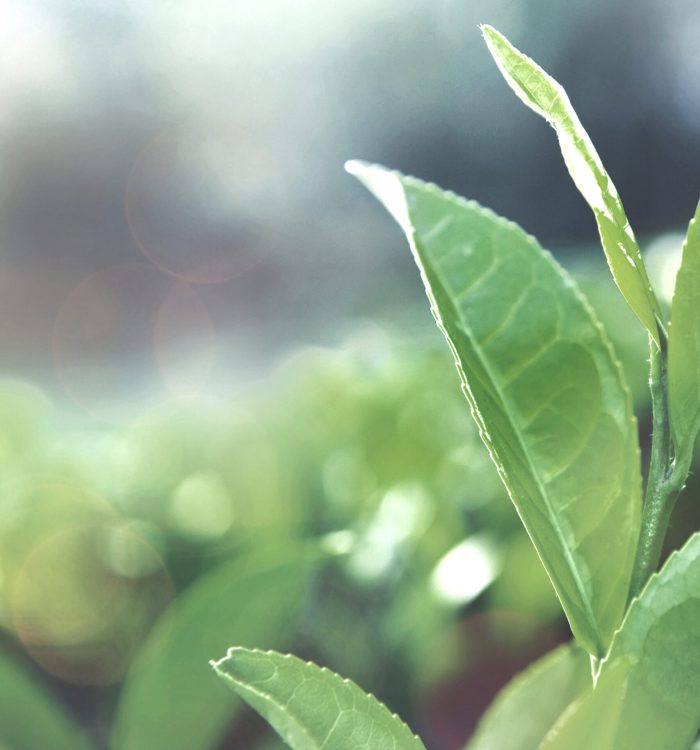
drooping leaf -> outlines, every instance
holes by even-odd
[[[293,750],[356,750],[364,748],[375,750],[425,750],[424,745],[401,720],[372,696],[362,691],[357,685],[328,670],[290,655],[231,647],[226,657],[213,664],[217,672],[236,692],[268,721]]]
[[[594,747],[598,750],[637,750],[642,747],[657,750],[679,750],[690,747],[700,727],[700,566],[700,532],[679,551],[671,555],[661,571],[652,577],[639,597],[632,602],[621,628],[615,636],[608,656],[603,664],[596,688],[561,724],[550,745],[542,746],[548,750],[575,750]],[[609,727],[605,736],[592,744],[569,744],[579,729],[589,723],[599,721],[603,706]]]
[[[223,690],[208,666],[209,660],[226,649],[232,639],[244,644],[283,645],[291,635],[294,621],[302,605],[308,577],[317,554],[294,548],[264,562],[258,557],[227,563],[199,579],[176,600],[173,612],[165,615],[146,644],[140,661],[128,677],[119,706],[113,745],[114,750],[207,750],[215,746],[241,706],[234,695]]]
[[[569,645],[555,649],[512,680],[497,697],[482,718],[476,732],[467,746],[467,750],[531,750],[539,745],[565,708],[592,684],[589,656],[583,651]]]
[[[434,315],[454,354],[463,387],[484,440],[553,583],[577,639],[590,652],[603,655],[623,614],[640,521],[641,485],[636,425],[622,373],[590,308],[563,270],[523,230],[478,206],[432,186],[378,167],[354,162],[347,166],[385,205],[405,231],[421,272]]]
[[[488,47],[506,81],[521,100],[530,108],[549,122],[556,131],[563,157],[572,179],[594,213],[604,250],[614,279],[623,296],[658,345],[659,335],[657,320],[660,316],[659,306],[650,284],[640,251],[617,191],[591,141],[574,110],[563,87],[532,60],[511,45],[507,39],[492,27],[484,24],[482,31]]]
[[[22,668],[18,662],[3,651],[0,651],[0,747],[10,750],[36,750],[40,747],[55,750],[87,750],[90,746],[83,733],[41,684]]]
[[[682,252],[682,261],[677,276],[672,306],[671,325],[669,331],[668,374],[670,425],[677,453],[682,454],[691,451],[700,423],[700,203],[689,226]]]

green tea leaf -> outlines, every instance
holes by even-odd
[[[595,689],[591,688],[580,698],[572,703],[565,711],[541,744],[537,746],[540,750],[624,750],[623,746],[614,744],[620,717],[621,703],[626,691],[628,675],[632,667],[632,660],[626,659],[617,662],[610,670],[605,679]],[[635,746],[635,750],[643,747],[652,747],[645,745]]]
[[[555,588],[577,639],[591,653],[603,655],[623,614],[640,522],[641,484],[636,424],[621,370],[591,310],[564,271],[523,230],[475,204],[421,182],[378,167],[352,162],[347,167],[380,199],[404,229],[421,272],[434,315],[453,352],[466,394],[483,438]]]
[[[556,742],[542,746],[548,750],[575,750],[594,747],[598,750],[636,750],[641,747],[659,750],[679,750],[690,746],[700,726],[700,533],[696,533],[681,550],[671,555],[661,571],[652,577],[639,597],[632,602],[621,628],[615,636],[608,656],[603,663],[596,688],[560,727]],[[609,728],[604,738],[598,737],[596,742],[578,745],[566,743],[577,734],[577,728],[600,721],[600,711],[604,706]]]
[[[201,578],[180,596],[175,603],[173,612],[165,615],[146,644],[140,661],[128,677],[118,711],[113,746],[115,750],[204,750],[215,747],[240,707],[234,696],[223,690],[207,665],[212,656],[225,650],[232,639],[240,643],[274,645],[287,643],[296,616],[300,610],[315,554],[293,548],[274,559],[263,562],[259,557],[227,563]]]
[[[25,671],[15,659],[0,650],[0,746],[9,750],[36,750],[40,747],[55,750],[87,750],[90,746],[77,725],[72,722],[38,680]]]
[[[549,653],[512,680],[494,701],[482,718],[476,732],[467,746],[467,750],[531,750],[539,745],[565,708],[592,684],[589,657],[584,651],[564,645]]]
[[[363,748],[374,750],[425,750],[424,745],[396,715],[392,715],[386,707],[353,683],[327,670],[289,655],[232,647],[226,657],[213,664],[218,674],[227,681],[234,690],[269,722],[293,750],[356,750]]]
[[[555,128],[564,160],[574,182],[595,215],[602,243],[610,269],[617,285],[627,302],[659,346],[657,318],[661,318],[660,309],[650,284],[640,251],[616,188],[604,168],[601,160],[575,112],[563,87],[533,61],[511,45],[507,39],[492,27],[485,25],[482,29],[487,46],[507,82],[520,99]]]
[[[676,283],[672,306],[671,325],[669,331],[668,368],[669,412],[671,430],[677,454],[686,454],[692,450],[700,422],[700,203],[689,226],[682,252],[682,262],[676,278]]]

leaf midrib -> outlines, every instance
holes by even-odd
[[[319,750],[324,746],[319,745],[317,741],[289,710],[288,705],[281,702],[272,695],[258,688],[253,687],[253,683],[248,683],[234,677],[225,669],[225,665],[220,662],[214,664],[216,671],[226,679],[235,684],[238,688],[251,693],[263,700],[272,704],[292,722],[297,729]],[[231,657],[227,657],[222,661],[224,662]]]
[[[580,597],[580,604],[596,642],[596,647],[601,656],[604,651],[600,629],[592,609],[590,600],[582,580],[578,573],[571,550],[565,541],[564,533],[539,475],[534,469],[534,463],[529,451],[523,443],[520,430],[512,418],[512,405],[492,371],[476,338],[461,312],[455,305],[439,270],[433,266],[436,279],[455,316],[472,343],[480,364],[484,369],[493,385],[494,390],[504,407],[504,414],[520,449],[526,460],[527,466],[539,492],[551,520],[558,541]],[[439,326],[446,338],[452,340],[433,294],[430,276],[423,261],[416,230],[412,222],[411,209],[406,199],[410,229],[409,243],[415,255],[419,260],[421,272],[428,282],[425,286]],[[531,527],[522,514],[509,480],[506,484],[518,514],[529,533]],[[447,198],[459,207],[469,206],[468,202],[451,193],[446,193]],[[489,438],[489,450],[498,455],[482,417],[481,424]],[[465,384],[468,382],[460,361],[458,370]],[[481,415],[477,405],[470,393],[471,408]],[[548,567],[537,549],[538,554],[544,565]],[[453,352],[460,355],[453,346]],[[546,255],[547,262],[551,263]]]

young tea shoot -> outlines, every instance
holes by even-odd
[[[690,222],[669,320],[665,319],[650,283],[638,245],[618,193],[561,85],[493,28],[483,26],[484,39],[505,80],[521,100],[554,127],[568,172],[594,214],[606,260],[616,285],[649,336],[653,433],[649,473],[642,483],[637,424],[623,373],[601,324],[570,276],[521,228],[473,202],[383,167],[352,161],[346,166],[384,205],[404,231],[421,275],[435,320],[453,354],[465,395],[484,443],[547,572],[570,625],[575,640],[542,659],[507,686],[484,717],[468,748],[510,750],[631,750],[641,748],[688,750],[700,727],[700,536],[697,532],[657,570],[671,509],[688,476],[700,420],[700,230],[697,217]],[[396,717],[355,685],[317,667],[278,654],[234,649],[214,667],[233,689],[265,717],[294,750],[354,750],[359,747],[414,749],[424,746]]]

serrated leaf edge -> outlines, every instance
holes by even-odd
[[[345,678],[324,666],[319,665],[309,660],[300,659],[290,653],[283,653],[272,650],[252,649],[236,646],[228,648],[226,656],[216,660],[210,660],[209,664],[219,676],[254,693],[260,697],[268,700],[282,710],[287,709],[269,694],[254,688],[228,674],[222,666],[226,661],[235,659],[236,655],[241,654],[280,658],[290,661],[297,661],[325,675],[329,675],[355,688],[368,697],[375,703],[386,711],[394,720],[408,731],[414,739],[423,744],[420,738],[399,715],[392,711],[372,693],[365,691],[351,679]],[[304,731],[308,735],[303,726],[299,725]]]
[[[661,334],[666,335],[660,307],[647,273],[639,245],[625,213],[621,198],[592,141],[580,120],[563,85],[539,65],[536,61],[516,47],[500,32],[489,24],[481,24],[479,28],[489,51],[503,77],[517,97],[529,108],[541,117],[555,130],[566,166],[575,185],[593,212],[598,226],[605,256],[612,275],[621,293],[636,316],[660,348]],[[632,244],[632,256],[628,253],[627,248],[617,243],[617,248],[639,274],[645,294],[651,321],[646,321],[619,284],[617,275],[603,239],[598,214],[620,227],[620,223],[615,220],[612,209],[603,198],[603,206],[593,205],[582,186],[577,182],[564,149],[563,137],[557,120],[526,94],[525,86],[514,77],[503,62],[501,52],[497,48],[497,44],[503,44],[517,57],[538,72],[555,90],[560,100],[568,106],[568,113],[572,123],[580,129],[579,137],[585,142],[585,146],[595,167],[606,180],[605,188],[601,185],[597,175],[592,175],[603,193],[607,192],[619,206],[626,223],[621,229]]]
[[[600,662],[600,670],[602,670],[611,657],[617,636],[622,633],[628,620],[633,616],[633,612],[637,607],[641,606],[640,602],[643,600],[648,591],[662,575],[666,574],[668,568],[673,565],[675,560],[689,547],[700,540],[700,530],[691,535],[681,547],[671,552],[666,560],[660,570],[654,572],[649,578],[644,587],[639,594],[630,600],[621,624],[615,631],[607,654]]]
[[[474,200],[466,199],[450,190],[445,190],[436,185],[383,166],[358,160],[346,161],[345,168],[349,173],[361,180],[360,173],[374,171],[394,178],[399,182],[425,190],[439,197],[446,197],[457,206],[469,208],[487,216],[497,224],[521,232],[527,242],[539,251],[564,284],[576,296],[610,358],[626,403],[630,434],[636,435],[638,429],[636,417],[633,410],[631,394],[626,382],[622,366],[605,332],[592,307],[573,279],[546,249],[542,248],[536,238],[513,221],[503,217]],[[522,516],[516,501],[517,496],[504,473],[485,424],[471,391],[456,350],[452,342],[433,295],[417,245],[415,228],[411,224],[408,209],[403,221],[386,206],[403,229],[420,271],[433,316],[452,353],[462,386],[481,437],[523,524],[529,533],[528,525]],[[579,575],[569,548],[566,543],[566,532],[557,524],[553,524],[560,541],[567,563],[581,596],[581,607],[589,622],[589,626],[598,641],[595,645],[598,656],[604,656],[607,647],[587,597],[585,586]],[[549,507],[547,496],[536,472],[532,469],[533,463],[526,448],[522,444],[517,433],[513,431],[530,466],[541,494]],[[633,446],[636,459],[635,465],[640,467],[641,453],[637,439]],[[641,499],[641,472],[637,474],[638,484],[636,495]],[[533,546],[549,577],[549,572],[536,545]],[[508,400],[497,387],[498,393],[504,404],[508,404]],[[481,356],[483,368],[490,374],[490,369]],[[550,508],[551,517],[556,517]]]

